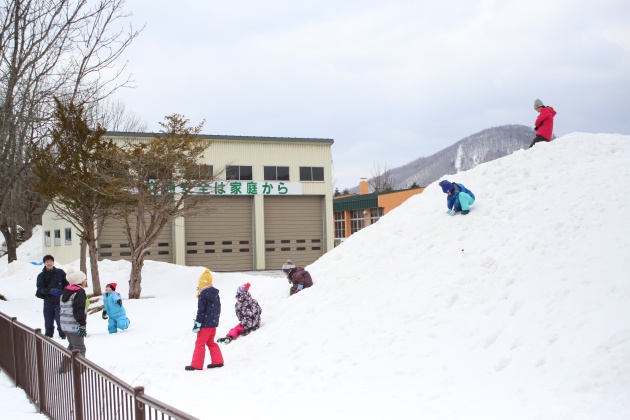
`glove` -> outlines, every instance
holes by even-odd
[[[104,310],[103,309],[102,315],[102,319],[106,320],[108,319],[107,312]]]
[[[196,321],[194,322],[194,326],[192,330],[193,333],[198,333],[200,331],[201,323]]]
[[[122,301],[123,300],[119,299],[115,302],[121,307],[122,307]]]
[[[454,216],[456,214],[455,210],[451,209],[452,210],[447,211],[447,214],[451,215],[449,216]]]
[[[61,291],[57,289],[51,289],[50,293],[55,297],[59,297],[61,295]]]
[[[87,334],[86,327],[84,326],[79,326],[77,329],[77,335],[80,337],[85,337]]]
[[[304,285],[302,284],[298,284],[297,287],[297,291],[301,291],[304,287]]]

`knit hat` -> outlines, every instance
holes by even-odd
[[[199,278],[198,282],[197,297],[199,297],[199,294],[202,289],[209,286],[212,286],[212,276],[210,270],[206,268]]]
[[[237,288],[237,293],[241,294],[244,293],[248,292],[249,289],[251,285],[249,284],[251,283],[247,283],[242,285]]]
[[[287,260],[287,261],[282,267],[282,271],[288,274],[288,272],[292,270],[295,266],[292,262],[291,260]]]
[[[86,274],[80,271],[77,271],[71,267],[67,270],[66,275],[66,279],[69,283],[71,285],[79,285],[85,281],[87,280],[87,278]]]
[[[116,290],[117,284],[118,283],[110,283],[105,286],[108,287],[108,286],[114,291]]]
[[[539,99],[536,99],[534,103],[534,109],[536,109],[536,110],[540,107],[544,107],[544,106],[543,102]]]
[[[439,183],[439,184],[442,189],[445,194],[454,190],[454,187],[452,183],[447,180],[444,180]]]

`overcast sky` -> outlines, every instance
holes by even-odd
[[[360,177],[370,177],[377,162],[393,168],[436,152],[469,135],[494,126],[514,123],[532,126],[537,115],[532,106],[536,97],[556,109],[555,135],[559,136],[576,131],[630,134],[630,0],[453,0],[449,1],[299,0],[180,0],[176,3],[159,0],[135,0],[127,2],[135,26],[147,25],[124,55],[137,87],[119,92],[116,97],[146,121],[150,131],[157,131],[164,116],[179,112],[196,124],[205,119],[203,134],[324,138],[333,138],[334,185],[341,189],[357,185]]]

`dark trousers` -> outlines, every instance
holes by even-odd
[[[535,143],[543,141],[547,142],[550,140],[548,140],[542,136],[538,135],[536,135],[536,136],[530,145],[529,148],[531,148]]]
[[[58,332],[61,338],[66,334],[62,331],[60,323],[60,304],[59,300],[51,300],[47,298],[44,301],[43,311],[45,323],[45,335],[48,337],[53,337],[54,333],[54,323],[56,322]]]

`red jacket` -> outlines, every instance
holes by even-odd
[[[551,141],[553,134],[553,119],[557,112],[551,107],[547,106],[548,107],[542,107],[538,117],[535,122],[536,134],[544,137],[547,141]]]

